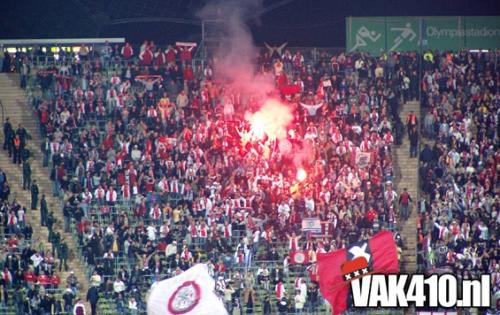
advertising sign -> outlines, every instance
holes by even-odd
[[[392,51],[415,51],[431,49],[436,50],[447,50],[456,51],[462,49],[491,49],[500,48],[500,16],[473,17],[469,16],[457,16],[453,17],[350,17],[346,19],[346,50],[350,52],[355,51],[364,51],[374,55],[379,55],[383,52]]]

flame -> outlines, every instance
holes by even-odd
[[[307,173],[303,168],[299,168],[297,171],[297,179],[299,182],[303,182],[307,177]]]
[[[279,139],[286,139],[287,133],[286,127],[292,122],[293,118],[291,109],[276,99],[267,99],[259,110],[253,113],[246,112],[245,119],[250,122],[252,138],[256,140],[260,140],[264,139],[266,135],[272,140]]]
[[[267,129],[264,121],[260,120],[256,120],[252,122],[251,123],[251,131],[252,137],[258,139],[258,140],[262,140],[265,138]]]

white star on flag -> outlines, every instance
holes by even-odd
[[[354,275],[355,277],[360,275],[358,271],[354,271]]]
[[[351,276],[352,275],[349,274],[345,275],[345,279],[348,280],[352,279],[351,278]]]
[[[370,262],[371,255],[368,253],[366,251],[368,245],[369,244],[365,242],[361,247],[359,246],[353,246],[353,247],[349,249],[349,253],[350,253],[354,256],[353,259],[359,257],[363,257],[368,261],[366,262]]]

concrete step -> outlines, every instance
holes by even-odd
[[[410,146],[406,134],[402,145],[396,147],[392,152],[395,168],[395,175],[394,184],[398,193],[402,192],[405,186],[414,200],[418,200],[418,169],[419,163],[417,158],[410,158],[409,153]],[[399,226],[405,243],[405,248],[402,253],[403,259],[403,265],[402,270],[408,273],[412,273],[416,271],[416,247],[417,243],[416,218],[416,214],[414,208],[409,218],[405,222],[401,222]],[[412,101],[403,105],[399,115],[404,122],[408,114],[412,111],[419,117],[420,115],[420,106],[419,102]]]
[[[0,74],[0,98],[4,106],[4,116],[10,118],[11,122],[15,127],[20,123],[24,126],[34,139],[28,141],[28,148],[37,158],[31,160],[32,174],[32,179],[36,179],[40,190],[40,196],[45,193],[50,210],[54,211],[55,217],[59,222],[63,222],[63,216],[59,200],[52,197],[51,190],[52,184],[49,178],[50,175],[48,169],[44,169],[41,163],[41,153],[39,149],[41,141],[38,134],[38,124],[32,108],[26,103],[25,92],[18,87],[18,76],[14,74]],[[11,186],[12,195],[25,207],[30,208],[31,196],[29,192],[22,190],[22,168],[12,164],[5,151],[1,150],[0,155],[0,167],[6,172],[8,180]],[[33,239],[37,241],[33,244],[37,247],[40,242],[47,244],[48,230],[40,225],[40,212],[28,210],[28,220],[33,227],[34,232]],[[84,299],[89,284],[83,262],[76,257],[68,262],[70,269],[74,271],[81,285],[79,292],[80,297]],[[76,250],[77,246],[75,238],[72,234],[63,232],[59,224],[54,227],[68,243],[70,249]],[[69,273],[64,271],[59,275],[64,282]],[[90,306],[86,307],[90,312]]]

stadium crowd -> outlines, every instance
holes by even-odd
[[[0,264],[1,268],[0,287],[0,306],[4,307],[14,304],[16,315],[27,314],[55,314],[72,313],[75,294],[75,278],[71,274],[66,281],[67,289],[61,294],[57,294],[60,290],[61,280],[57,272],[57,266],[63,266],[64,251],[68,249],[62,241],[61,246],[47,246],[44,240],[32,239],[33,229],[26,219],[30,212],[13,198],[9,198],[10,190],[6,174],[0,170],[0,182],[4,188],[0,197],[0,231],[2,238],[0,245]],[[33,247],[34,242],[37,246]]]
[[[84,258],[93,271],[90,280],[92,286],[87,295],[94,309],[100,297],[113,298],[119,312],[139,313],[145,311],[144,292],[157,280],[177,274],[198,262],[207,262],[229,309],[237,313],[261,305],[264,313],[293,310],[313,312],[321,303],[316,284],[305,276],[305,265],[295,263],[294,252],[304,251],[307,264],[314,267],[317,252],[326,252],[369,237],[381,229],[392,229],[397,236],[397,220],[408,215],[392,185],[391,145],[402,143],[405,125],[398,117],[399,102],[417,98],[419,92],[418,57],[417,53],[390,53],[376,58],[364,53],[303,53],[270,46],[259,57],[255,73],[275,79],[276,97],[293,110],[294,119],[285,141],[277,141],[265,136],[254,139],[242,113],[256,109],[263,102],[262,95],[244,95],[227,83],[216,80],[217,64],[211,61],[203,68],[192,63],[191,48],[169,46],[164,50],[147,41],[136,51],[130,45],[92,49],[83,46],[77,56],[60,53],[58,62],[34,73],[33,104],[39,117],[45,166],[51,167],[52,192],[64,201],[65,230],[75,229]],[[422,122],[425,135],[438,140],[434,148],[425,147],[420,154],[422,190],[429,196],[419,202],[419,268],[450,266],[466,278],[483,271],[499,275],[498,238],[499,217],[496,195],[498,76],[492,56],[463,52],[458,55],[428,53],[423,56],[422,101],[428,112]],[[315,235],[301,231],[301,219],[320,217],[321,231]],[[39,50],[36,55],[18,59],[18,69],[29,68],[43,53]],[[299,162],[285,153],[287,145],[296,152],[306,152]],[[412,116],[406,126],[410,134],[418,129]],[[298,167],[306,171],[304,180],[296,177]],[[416,157],[416,143],[409,154]],[[27,85],[29,70],[22,84]],[[308,268],[313,279],[314,268]]]
[[[481,274],[492,274],[492,293],[498,297],[500,293],[500,210],[498,200],[498,164],[500,160],[498,119],[500,100],[500,75],[496,53],[473,53],[466,50],[456,54],[446,53],[424,54],[423,92],[422,105],[426,110],[423,120],[424,135],[435,142],[434,146],[426,144],[420,153],[420,170],[421,190],[425,193],[427,198],[421,201],[419,207],[419,248],[418,263],[421,270],[437,270],[441,272],[452,272],[464,279],[476,278]]]
[[[129,45],[89,50],[83,46],[77,57],[60,55],[62,61],[38,71],[32,98],[40,120],[40,131],[46,140],[42,147],[44,162],[52,170],[53,194],[64,198],[65,230],[74,222],[85,260],[94,270],[91,281],[105,297],[114,297],[119,310],[139,311],[144,309],[143,291],[154,281],[180,272],[201,261],[208,262],[230,309],[243,307],[250,312],[257,299],[266,311],[277,308],[315,309],[320,303],[316,285],[305,278],[305,266],[295,264],[290,254],[300,250],[305,251],[308,263],[315,263],[316,252],[325,252],[368,237],[383,227],[396,231],[398,199],[392,185],[393,168],[390,145],[402,142],[404,127],[397,114],[401,100],[415,98],[418,92],[417,55],[413,53],[391,54],[377,58],[361,53],[316,54],[311,56],[272,47],[260,55],[255,73],[274,78],[277,98],[293,110],[294,119],[286,140],[280,142],[265,136],[255,140],[242,114],[257,109],[263,100],[260,95],[243,95],[226,82],[214,80],[218,64],[211,62],[203,69],[192,64],[190,47],[169,47],[165,51],[146,41],[137,52]],[[314,217],[321,219],[321,232],[314,237],[300,230],[302,219]],[[287,147],[306,153],[299,163],[284,152]],[[306,171],[305,179],[298,180],[295,175],[299,167]],[[291,273],[296,276],[295,282],[286,280]],[[256,281],[264,290],[254,290]]]

